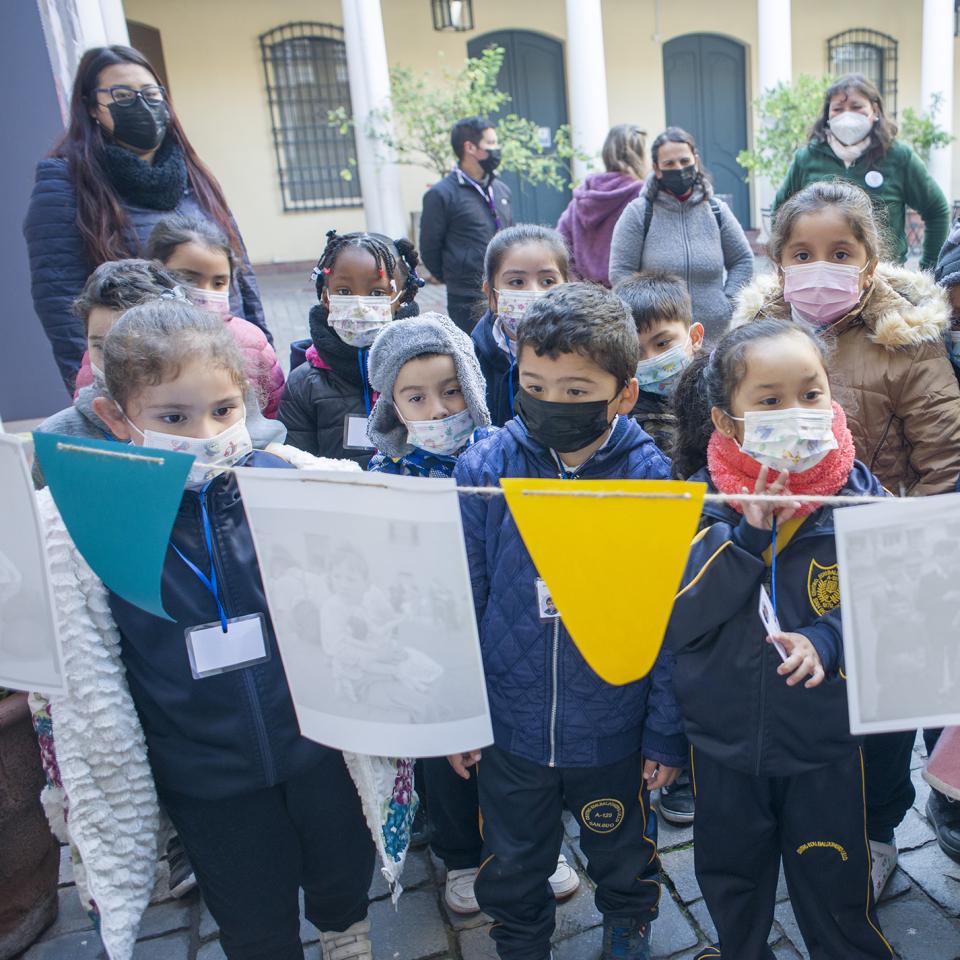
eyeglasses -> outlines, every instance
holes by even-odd
[[[120,107],[128,107],[133,105],[138,98],[148,106],[156,106],[165,102],[165,89],[158,85],[147,85],[138,90],[126,85],[115,85],[108,88],[95,88],[95,93],[108,93],[115,104]]]

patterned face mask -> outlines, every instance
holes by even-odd
[[[393,319],[392,305],[399,300],[400,294],[392,299],[386,296],[358,296],[329,294],[329,325],[345,344],[362,349],[371,345],[380,331]]]
[[[464,446],[476,428],[471,412],[468,408],[458,413],[439,420],[419,421],[403,421],[408,428],[408,442],[413,446],[438,455],[451,456]]]
[[[210,290],[198,287],[188,286],[186,292],[191,302],[199,308],[226,318],[230,315],[229,290]]]
[[[511,338],[516,338],[519,324],[531,304],[549,292],[545,290],[523,290],[505,289],[495,291],[497,295],[497,314],[502,326]]]
[[[775,470],[801,473],[819,464],[829,452],[839,447],[833,432],[833,409],[789,408],[775,411],[746,411],[744,418],[729,417],[744,423],[744,437],[740,446],[743,452],[761,464]]]
[[[672,394],[683,371],[693,361],[688,352],[689,335],[687,340],[654,357],[640,362],[637,367],[636,374],[640,391],[666,396]]]

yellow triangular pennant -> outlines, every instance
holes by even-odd
[[[506,478],[500,481],[522,538],[570,634],[587,663],[605,682],[621,685],[638,679],[649,673],[659,651],[701,511],[706,485],[679,481],[577,480]],[[668,497],[594,497],[578,495],[587,493],[672,494]]]

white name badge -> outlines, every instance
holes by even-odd
[[[266,645],[265,621],[262,612],[228,620],[225,634],[220,621],[187,629],[185,635],[188,655],[194,679],[199,679],[251,666],[269,660],[270,654]]]
[[[551,622],[557,619],[560,615],[552,599],[548,587],[543,579],[538,577],[535,581],[535,585],[537,597],[539,618],[543,622]]]
[[[367,434],[368,418],[354,414],[349,414],[345,417],[343,447],[348,450],[371,451],[376,449],[370,441]]]
[[[765,586],[761,584],[760,590],[759,615],[769,636],[783,632],[781,628],[772,603]],[[773,645],[783,661],[787,660],[787,654],[781,643],[774,640]]]

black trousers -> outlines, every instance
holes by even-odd
[[[303,887],[306,917],[322,931],[342,931],[366,916],[376,850],[361,811],[360,800],[340,753],[331,750],[317,767],[278,786],[222,800],[203,800],[165,791],[159,794],[191,860],[204,899],[221,932],[221,946],[229,960],[302,960],[298,891]]]
[[[482,295],[480,291],[468,293],[453,293],[448,290],[447,295],[447,312],[449,316],[459,328],[470,334],[483,312]]]
[[[547,960],[555,924],[556,903],[548,880],[556,868],[563,832],[561,817],[564,806],[576,815],[581,825],[580,846],[588,862],[587,871],[596,886],[596,907],[606,918],[651,921],[657,916],[660,893],[660,864],[655,843],[646,833],[650,799],[643,785],[639,753],[609,766],[581,768],[549,768],[523,759],[495,747],[487,747],[479,766],[479,794],[483,834],[483,861],[474,887],[480,907],[496,921],[490,931],[501,960]]]
[[[428,798],[427,815],[430,831],[430,843],[433,853],[442,860],[447,870],[474,869],[480,866],[482,841],[479,824],[479,805],[476,773],[467,781],[455,773],[446,758],[428,758],[422,762]]]
[[[872,892],[870,855],[865,830],[865,803],[861,754],[856,750],[843,760],[808,773],[786,777],[757,777],[735,771],[694,750],[691,759],[697,809],[694,831],[695,872],[707,906],[718,932],[721,957],[731,960],[773,960],[774,955],[767,942],[774,916],[779,869],[782,860],[791,902],[811,960],[888,960],[895,955],[879,929]]]
[[[868,835],[871,840],[890,843],[894,830],[903,820],[915,799],[915,790],[911,778],[912,749],[916,738],[916,731],[908,731],[868,735],[864,738],[863,749],[865,772]]]

